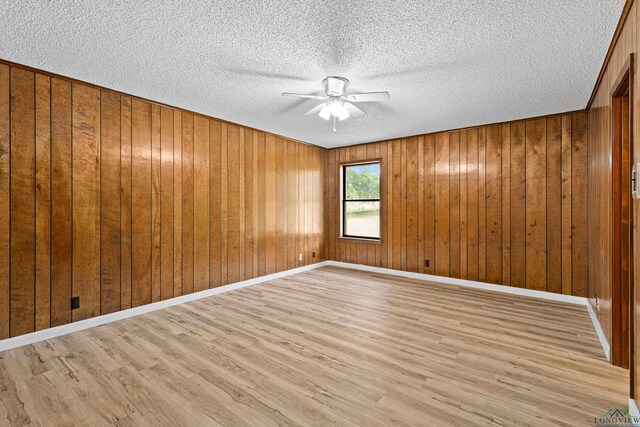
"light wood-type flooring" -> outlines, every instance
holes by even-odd
[[[430,425],[593,425],[593,417],[627,405],[628,372],[607,364],[585,307],[580,306],[330,267],[325,267],[0,353],[0,423],[18,425],[258,425]]]

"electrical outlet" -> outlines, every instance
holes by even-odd
[[[298,259],[300,261],[304,260],[303,259],[303,257],[302,253],[300,253]]]
[[[312,253],[312,258],[315,258],[316,257],[316,253],[314,250]]]
[[[80,307],[80,297],[72,297],[71,300],[71,309],[79,309]]]
[[[596,311],[599,311],[599,298],[600,297],[596,296],[595,300]]]
[[[424,262],[424,266],[425,268],[429,268],[429,266],[430,264],[428,259],[425,259]]]

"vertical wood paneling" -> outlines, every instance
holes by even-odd
[[[387,202],[381,205],[382,214],[386,221],[381,224],[384,230],[383,235],[384,240],[382,249],[382,266],[388,268],[392,268],[393,219],[392,212],[393,206],[391,202],[393,198],[392,189],[393,191],[393,172],[392,147],[392,143],[386,143],[380,147],[380,152],[385,162],[382,167],[386,175],[381,177],[381,188],[383,192],[380,197],[386,197]],[[340,246],[337,250],[337,259],[342,259],[340,250]],[[333,210],[337,213],[335,218],[339,218],[339,207]],[[338,192],[336,199],[337,203],[340,203],[340,193]],[[340,186],[340,178],[337,176],[335,182]],[[338,235],[341,231],[338,223],[337,228]],[[336,156],[339,161],[341,156]],[[336,173],[340,174],[338,168]]]
[[[313,184],[318,196],[315,207],[315,218],[317,218],[317,227],[314,231],[314,238],[318,245],[316,257],[311,261],[314,262],[326,259],[327,247],[327,242],[325,236],[325,232],[326,228],[324,218],[325,218],[324,211],[326,196],[324,189],[324,184],[326,177],[326,150],[319,147],[314,147],[313,158],[317,165],[319,171],[316,175],[316,179]]]
[[[417,137],[417,173],[418,177],[417,194],[417,234],[417,259],[416,272],[424,272],[424,240],[425,232],[424,228],[425,224],[424,217],[424,210],[425,206],[424,197],[425,172],[424,157],[424,136]],[[379,151],[380,144],[375,144],[376,158]],[[376,252],[378,252],[379,247],[376,245]],[[380,266],[379,262],[375,265]]]
[[[221,193],[220,189],[221,181],[221,122],[214,120],[210,120],[209,137],[210,135],[209,147],[210,173],[209,177],[210,183],[210,248],[209,252],[210,260],[210,287],[217,287],[221,285],[221,242],[222,238],[221,229]]]
[[[244,233],[244,266],[243,270],[245,279],[254,278],[256,275],[253,268],[254,238],[254,223],[255,211],[258,203],[254,204],[254,166],[254,130],[244,129],[244,148]],[[287,207],[288,194],[284,194],[285,208]],[[287,251],[285,251],[284,256],[285,261],[287,261]],[[285,264],[285,269],[289,268]]]
[[[245,171],[244,167],[245,135],[244,129],[240,128],[239,131],[239,140],[238,163],[239,180],[238,191],[239,204],[238,215],[239,237],[238,249],[239,255],[238,259],[239,269],[239,273],[238,280],[240,281],[245,279],[244,269],[245,229]]]
[[[526,198],[526,168],[525,145],[525,122],[511,123],[511,241],[511,282],[513,286],[522,287],[526,287],[525,262],[526,222],[525,214]]]
[[[101,193],[101,226],[100,230],[101,244],[101,266],[100,275],[101,283],[100,310],[102,314],[110,313],[120,310],[121,296],[121,274],[120,270],[121,262],[121,202],[120,198],[121,156],[121,105],[120,96],[104,90],[101,94],[101,134],[100,139]]]
[[[501,168],[502,164],[501,160],[502,130],[500,124],[487,127],[486,135],[486,213],[486,282],[497,284],[502,284],[502,226],[501,222],[502,216],[502,181]]]
[[[334,237],[340,234],[336,232],[336,226],[332,209],[336,208],[335,191],[328,191],[329,188],[333,189],[337,188],[335,182],[338,175],[332,171],[336,166],[335,156],[336,150],[329,150],[325,158],[325,165],[328,172],[323,186],[325,193],[324,218],[324,222],[327,229],[327,236],[331,236],[327,240],[327,259],[331,259],[336,257],[335,250],[336,241]],[[288,181],[288,186],[290,194],[293,190],[291,188],[291,175],[289,172]],[[290,163],[292,149],[291,144],[288,147],[288,160]],[[292,206],[289,202],[289,219],[290,221]],[[291,222],[288,222],[289,232],[293,229]],[[290,201],[291,194],[288,198]]]
[[[161,116],[160,105],[152,105],[151,150],[151,233],[152,237],[151,272],[151,298],[154,303],[161,299],[161,232],[160,228],[161,210],[161,196],[160,192],[161,180]]]
[[[313,162],[312,157],[313,151],[313,147],[306,145],[301,148],[304,158],[302,174],[302,181],[298,184],[302,185],[301,191],[303,195],[302,203],[299,207],[304,233],[300,242],[300,250],[303,254],[303,258],[299,265],[306,265],[310,262],[313,243],[312,232],[313,234],[313,209],[312,205],[313,193],[312,186]],[[353,255],[353,262],[357,262],[358,255],[354,250]],[[363,259],[362,253],[359,258]],[[365,249],[364,254],[367,254]]]
[[[629,2],[630,8],[620,32],[620,37],[615,42],[610,60],[603,67],[604,74],[594,91],[594,95],[587,114],[579,113],[563,118],[562,165],[563,186],[562,259],[563,293],[587,295],[608,340],[612,343],[613,303],[612,299],[613,279],[613,231],[614,226],[612,207],[613,203],[612,122],[612,91],[616,89],[617,78],[623,74],[631,54],[635,54],[632,62],[634,111],[633,116],[634,163],[640,161],[640,149],[637,136],[640,132],[640,122],[636,107],[640,91],[637,68],[637,50],[639,34],[637,28],[638,2]],[[633,249],[636,254],[635,268],[640,268],[637,231],[633,231]],[[636,386],[631,395],[637,399],[640,392],[640,382],[635,375],[630,381]],[[636,201],[633,208],[635,213],[634,221],[640,221],[640,207]],[[638,291],[632,306],[637,315],[640,298]],[[588,121],[587,133],[574,127],[581,126]],[[640,322],[636,321],[634,335],[640,334]],[[640,340],[635,339],[637,358],[639,354]],[[574,174],[584,166],[588,173]],[[631,372],[638,373],[636,357],[635,368]]]
[[[464,130],[460,132],[460,167],[459,171],[460,181],[460,225],[459,229],[460,237],[460,278],[467,279],[468,275],[468,240],[467,236],[468,232],[468,189],[467,185],[468,171],[468,163],[467,144],[468,132]]]
[[[425,146],[424,151],[424,166],[425,170],[424,191],[424,251],[425,259],[429,261],[429,266],[424,268],[424,272],[430,274],[435,274],[436,261],[435,250],[435,140],[434,135],[424,135]],[[392,238],[389,235],[388,239]]]
[[[10,123],[9,119],[10,101],[9,83],[10,79],[8,65],[0,64],[0,339],[9,338],[9,299],[10,279],[9,275],[10,253],[10,161]]]
[[[265,212],[266,221],[265,226],[266,228],[264,237],[266,241],[266,274],[270,274],[276,271],[276,201],[275,175],[276,169],[276,159],[275,136],[271,135],[266,135],[265,148],[265,155],[264,159],[266,167],[265,176],[266,195]],[[303,162],[307,159],[301,155]]]
[[[228,152],[228,125],[222,122],[221,127],[220,141],[221,177],[220,189],[221,191],[221,271],[221,284],[228,284],[228,198],[228,171],[229,169],[227,160]]]
[[[407,204],[408,200],[407,187],[407,180],[410,173],[407,166],[407,139],[400,139],[401,148],[401,152],[400,156],[401,162],[400,166],[401,170],[400,181],[400,204],[401,220],[400,224],[401,234],[401,244],[399,249],[401,258],[401,263],[400,265],[402,270],[407,270],[407,256],[406,256],[408,247],[407,230],[408,211]],[[352,252],[358,254],[362,253],[358,249],[354,242],[352,242]],[[355,159],[360,158],[358,152],[360,147],[352,147],[352,152],[356,153]]]
[[[71,162],[71,83],[53,78],[51,82],[51,114],[52,118],[51,129],[51,168],[52,173],[51,230],[51,326],[58,326],[71,322],[71,261],[72,257],[71,202],[72,187]]]
[[[173,295],[178,296],[182,295],[182,205],[183,201],[182,196],[182,115],[180,111],[174,110],[173,115],[173,123],[174,127],[173,134],[174,139],[173,150],[173,190],[174,188],[173,200],[174,208],[173,213],[174,217],[173,226],[173,252],[174,256],[173,265]]]
[[[572,255],[572,169],[571,156],[572,152],[571,133],[571,116],[562,116],[561,153],[562,205],[561,207],[562,219],[561,227],[562,239],[562,256],[561,260],[562,270],[562,276],[561,281],[563,294],[572,294],[572,265],[571,261]]]
[[[346,239],[341,239],[337,241],[337,246],[336,251],[340,259],[350,260],[351,252],[351,242]],[[336,165],[335,169],[336,173],[340,174],[342,170],[341,163],[349,162],[350,154],[350,149],[348,148],[337,149],[336,158]],[[337,218],[342,216],[342,208],[340,200],[340,195],[336,199],[336,204],[333,210]],[[298,226],[302,231],[304,228],[304,217],[299,212]],[[342,182],[340,175],[337,175],[335,181],[336,185],[340,186],[336,191],[338,191],[342,194],[341,188]],[[339,236],[342,232],[342,224],[336,224],[336,236]],[[302,190],[303,185],[300,181],[302,177],[299,180],[299,192],[301,196],[304,194]],[[389,211],[393,208],[392,197],[389,197],[390,202],[388,207]],[[300,198],[299,202],[301,206],[304,206],[304,200]],[[391,173],[389,176],[389,187],[391,184]],[[391,221],[386,226],[392,226]],[[300,207],[298,207],[296,211],[300,212]],[[389,149],[391,152],[391,144],[389,144]],[[392,190],[388,190],[390,196]],[[390,258],[390,264],[392,261]],[[391,256],[390,252],[388,255]]]
[[[35,77],[33,72],[12,68],[10,74],[11,78],[10,83],[11,98],[10,109],[11,124],[10,161],[11,168],[10,184],[11,188],[10,211],[10,329],[11,337],[35,331],[35,220],[34,216],[35,200]]]
[[[301,234],[304,234],[306,229],[306,217],[304,209],[306,205],[306,191],[305,193],[306,175],[304,171],[306,164],[306,146],[300,146],[298,150],[299,162],[299,167],[297,172],[298,176],[298,193],[299,191],[298,205],[296,209],[298,218],[298,226]],[[296,266],[300,266],[304,264],[304,259],[300,259],[299,254],[304,250],[305,240],[301,235],[298,235],[296,239]],[[343,244],[344,248],[349,248],[348,241]]]
[[[319,147],[314,146],[310,146],[311,150],[311,163],[313,167],[310,174],[310,182],[307,184],[311,186],[312,194],[312,226],[311,235],[312,245],[310,249],[311,255],[308,259],[308,265],[314,262],[319,258],[324,258],[324,240],[321,236],[323,228],[323,211],[322,207],[323,203],[324,163],[321,159],[326,151]],[[375,257],[375,250],[371,255]],[[367,255],[372,252],[367,252]]]
[[[486,271],[487,261],[486,257],[487,235],[486,187],[486,138],[487,128],[481,127],[478,131],[478,280],[482,282],[486,282]]]
[[[50,77],[36,74],[35,78],[36,90],[36,118],[36,146],[35,150],[36,162],[36,191],[35,206],[36,246],[35,257],[36,261],[35,294],[35,330],[41,330],[50,327],[51,287],[50,273],[51,259],[50,254],[51,242],[50,238],[51,234],[51,123],[51,86]]]
[[[174,206],[174,186],[173,182],[174,176],[174,111],[168,108],[163,107],[161,110],[161,137],[160,170],[160,201],[161,213],[160,217],[161,235],[161,276],[160,280],[161,294],[161,299],[164,300],[174,296],[174,236],[173,232],[174,220],[173,214]]]
[[[546,145],[545,141],[546,129],[546,121],[541,119],[526,122],[526,262],[526,288],[545,291],[546,285],[547,260],[546,255],[546,216],[547,212],[546,185],[546,170],[545,166],[546,156]]]
[[[298,171],[296,166],[298,163],[298,144],[288,144],[287,149],[287,157],[289,168],[288,167],[287,185],[288,193],[287,220],[289,235],[287,248],[288,254],[287,258],[289,262],[287,268],[293,268],[296,266],[297,254],[297,241],[299,229],[298,218],[299,195],[298,186]],[[331,152],[334,156],[337,151],[335,150]],[[331,225],[329,230],[335,230]],[[337,237],[337,231],[333,231]]]
[[[228,217],[227,222],[227,260],[228,282],[233,283],[238,281],[240,276],[240,260],[239,255],[240,251],[239,244],[240,239],[239,228],[239,212],[240,200],[239,193],[240,177],[239,168],[240,130],[237,126],[229,125],[228,128],[227,149],[228,179],[227,204]]]
[[[588,169],[587,142],[587,113],[573,113],[572,118],[572,193],[572,288],[572,294],[580,296],[587,296],[588,270],[587,248],[589,232],[588,227],[587,206],[588,202],[587,193],[587,175],[582,172]]]
[[[586,120],[574,124],[582,131],[571,130],[572,113],[535,119],[438,133],[329,150],[326,159],[326,242],[331,258],[340,261],[380,265],[408,271],[416,271],[512,286],[529,287],[552,292],[562,292],[563,259],[586,256],[586,247],[580,248],[581,254],[574,254],[571,244],[561,243],[567,237],[560,222],[567,221],[569,227],[575,227],[576,216],[571,214],[572,205],[561,197],[571,197],[571,187],[565,188],[587,165],[572,165],[572,152],[566,153],[566,137],[570,150],[585,150]],[[340,162],[356,161],[378,157],[382,160],[382,240],[377,244],[339,239],[340,213]],[[581,215],[586,215],[586,206],[579,206]],[[575,280],[569,268],[568,280]],[[429,267],[424,267],[424,260],[429,260]],[[565,292],[572,293],[571,286]]]
[[[467,263],[468,279],[478,281],[478,248],[479,244],[478,237],[478,199],[479,195],[478,174],[478,129],[470,129],[467,133],[468,141],[467,150],[468,164],[467,171],[468,194],[467,217],[468,225],[467,242]]]
[[[133,99],[132,104],[132,287],[131,294],[132,308],[151,302],[151,247],[152,243],[151,224],[151,198],[152,188],[151,179],[152,173],[151,154],[152,146],[151,135],[152,109],[149,103]]]
[[[311,236],[312,242],[311,249],[311,257],[308,257],[309,264],[315,261],[313,258],[322,257],[323,249],[323,245],[320,241],[319,236],[322,226],[322,211],[320,207],[322,203],[322,198],[321,194],[322,190],[323,169],[319,161],[321,156],[317,153],[323,149],[316,147],[311,147],[311,163],[313,167],[311,170],[310,182],[307,184],[311,186],[312,193],[311,200],[312,216],[312,223]],[[363,251],[367,256],[370,253]]]
[[[525,244],[533,243],[529,220],[537,214],[524,199],[538,188],[527,179],[531,161],[544,177],[543,259],[548,266],[560,255],[560,287],[564,293],[585,294],[587,265],[586,194],[575,189],[586,186],[586,114],[563,115],[560,143],[556,142],[558,118],[540,119],[545,127],[544,137],[529,139],[523,122],[424,136],[330,151],[326,160],[323,150],[235,126],[237,139],[227,131],[233,126],[210,119],[205,127],[194,123],[194,115],[104,91],[78,84],[72,92],[70,83],[16,68],[18,74],[30,75],[30,83],[14,86],[16,105],[9,104],[9,66],[0,65],[0,198],[5,193],[7,213],[0,218],[9,227],[9,211],[18,206],[8,197],[15,186],[17,199],[29,192],[31,216],[22,218],[33,235],[16,239],[16,253],[24,247],[31,279],[25,282],[9,276],[8,245],[5,266],[0,265],[0,315],[11,316],[9,286],[22,287],[10,297],[29,306],[18,326],[4,322],[4,336],[49,326],[71,322],[72,270],[74,295],[81,293],[81,309],[72,315],[76,319],[182,294],[193,291],[194,277],[198,287],[213,286],[219,265],[220,283],[229,283],[228,270],[239,279],[317,261],[331,253],[352,261],[434,273],[437,267],[445,273],[478,278],[486,270],[486,280],[524,286],[525,276],[534,274],[524,259],[532,256]],[[383,160],[384,195],[382,245],[336,242],[339,229],[330,219],[339,212],[339,196],[330,189],[338,184],[336,161],[380,156]],[[50,315],[46,306],[46,242],[38,231],[50,209]],[[9,142],[9,126],[13,137],[27,148],[14,160],[30,165],[19,172],[7,170]],[[545,290],[555,290],[557,271],[545,270]],[[11,173],[27,175],[27,189],[8,182]],[[436,207],[445,204],[450,212],[445,218]],[[447,249],[443,251],[438,235],[446,235]],[[544,150],[544,157],[532,149],[538,142]],[[47,81],[50,86],[50,110],[46,105]],[[71,242],[89,250],[79,254]],[[2,273],[7,278],[2,302]],[[45,188],[49,160],[50,189]],[[495,250],[502,266],[493,264]],[[205,254],[193,248],[201,243]],[[560,207],[551,205],[561,196]],[[45,126],[50,113],[50,130]],[[423,268],[424,258],[431,266]]]
[[[417,193],[418,189],[418,145],[416,137],[407,141],[406,148],[406,157],[407,179],[405,195],[405,201],[407,210],[406,215],[405,239],[406,243],[406,268],[411,271],[418,271],[418,260],[417,256],[418,236],[418,197]],[[375,250],[375,246],[369,245],[369,249]]]
[[[562,293],[562,173],[562,117],[557,116],[547,119],[546,152],[546,191],[547,195],[546,206],[546,255],[547,259],[546,272],[547,277],[546,290],[557,293]]]
[[[449,277],[460,278],[460,263],[461,259],[460,252],[460,135],[460,131],[449,132],[449,244],[449,258],[450,262]]]
[[[209,288],[209,275],[210,271],[209,256],[209,236],[210,232],[209,225],[210,218],[209,209],[209,120],[201,116],[194,116],[194,225],[194,291],[201,291]]]
[[[132,102],[131,98],[125,97],[121,97],[121,139],[120,144],[121,148],[120,167],[121,172],[120,183],[120,191],[121,205],[120,218],[121,228],[120,261],[121,299],[120,303],[121,309],[130,308],[132,303],[132,192]]]
[[[502,284],[510,284],[511,282],[511,194],[511,129],[510,124],[503,124],[501,130],[502,149],[501,153],[502,167],[501,173],[502,185],[502,198],[501,202],[502,218]]]
[[[72,129],[72,199],[73,259],[72,264],[73,296],[80,297],[80,307],[71,313],[74,321],[90,318],[100,314],[100,290],[96,283],[100,283],[100,130],[100,90],[74,83],[72,87],[73,122]]]
[[[182,226],[182,264],[181,268],[182,276],[182,295],[192,293],[194,289],[194,140],[193,136],[194,118],[194,114],[182,112],[182,117]]]
[[[71,216],[80,214],[79,222],[92,224],[94,254],[87,264],[80,263],[80,277],[93,276],[95,281],[82,297],[81,309],[110,310],[149,303],[158,291],[160,299],[176,295],[193,291],[194,278],[198,289],[317,261],[332,252],[355,262],[460,276],[486,273],[486,280],[511,284],[521,271],[523,286],[530,267],[525,265],[525,243],[532,213],[524,198],[534,190],[525,174],[534,153],[523,122],[424,136],[330,151],[326,160],[324,150],[202,117],[103,91],[82,86],[74,91],[72,105],[71,84],[55,78],[50,81],[51,280],[51,325],[70,322],[71,272],[72,238],[77,239],[77,227],[71,228]],[[561,213],[561,257],[586,266],[586,236],[578,249],[565,227],[586,224],[586,197],[576,194],[581,169],[586,167],[586,119],[578,116],[562,121],[562,140],[556,147],[553,118],[542,119],[546,130],[540,141],[545,157],[537,162],[544,181],[544,205],[562,196],[561,206],[543,219],[545,248],[555,236],[550,230]],[[374,245],[326,240],[322,236],[340,232],[327,212],[339,213],[339,196],[330,190],[339,183],[336,161],[380,156],[383,160],[383,200],[383,243]],[[22,114],[31,117],[31,228],[31,328],[46,327],[46,308],[41,314],[36,286],[40,256],[35,235],[39,214],[47,210],[40,183],[40,158],[45,161],[47,134],[45,101],[39,103],[41,90],[34,75],[30,86],[32,103]],[[568,274],[575,287],[575,266],[568,268],[561,262],[561,285]],[[108,275],[120,281],[120,297],[108,296],[115,288]],[[78,212],[79,205],[93,199],[93,210]],[[159,286],[154,286],[152,260],[155,253]],[[542,250],[547,265],[557,256]],[[551,269],[544,289],[551,290],[553,286]],[[561,186],[550,184],[551,176],[561,177]],[[521,262],[512,247],[522,245]],[[0,114],[2,105],[2,73],[0,68]],[[5,73],[5,94],[9,89],[9,72]],[[0,156],[0,193],[2,189],[2,160]],[[442,204],[449,213],[443,216],[438,208]],[[446,251],[438,236],[446,236]],[[112,250],[119,233],[119,250]],[[75,92],[88,92],[76,99]],[[77,141],[90,141],[77,148]],[[494,263],[494,251],[501,266]],[[74,318],[84,315],[76,310]]]
[[[392,249],[390,261],[390,266],[395,269],[401,269],[402,263],[402,244],[403,244],[401,232],[402,216],[403,215],[401,203],[402,199],[401,186],[402,169],[401,158],[401,149],[402,145],[400,140],[395,140],[391,142],[392,154],[393,181],[392,188],[392,197],[389,201],[392,205],[392,220],[391,224],[392,228],[393,241],[389,243]]]
[[[258,215],[259,221],[258,228],[259,232],[258,253],[258,272],[260,276],[267,274],[267,240],[266,197],[267,188],[266,177],[266,136],[263,132],[259,132],[257,144],[258,152],[258,158],[263,160],[258,163],[258,181],[259,185],[258,192]],[[298,260],[296,252],[295,265],[297,265]],[[296,243],[300,237],[296,235]]]
[[[305,232],[302,238],[304,242],[302,248],[303,260],[302,265],[308,265],[311,260],[311,256],[313,241],[312,235],[313,231],[313,216],[312,199],[313,191],[312,184],[313,147],[309,145],[304,146],[305,155],[304,172],[303,172],[305,179],[304,184],[305,204],[301,207],[305,220]]]
[[[260,235],[259,226],[259,191],[260,185],[258,171],[258,166],[262,159],[259,156],[259,136],[260,132],[254,130],[253,135],[253,148],[253,160],[252,165],[253,173],[253,187],[252,191],[253,197],[253,210],[254,214],[252,222],[253,222],[253,271],[254,277],[259,276],[259,239]],[[289,258],[288,262],[289,266],[293,266],[294,259]]]
[[[0,339],[141,305],[326,259],[325,214],[326,150],[239,126],[79,83],[0,63]],[[377,251],[359,251],[362,262],[375,261]],[[412,220],[414,198],[404,201],[409,224]],[[417,168],[406,186],[417,193]],[[80,296],[80,309],[71,311],[71,296]],[[367,147],[356,148],[352,155],[366,155]]]
[[[435,224],[436,256],[435,254],[436,268],[436,275],[448,276],[450,271],[449,254],[449,201],[450,197],[449,164],[449,133],[438,133],[435,139],[435,212],[436,210]]]
[[[275,267],[276,271],[283,270],[286,256],[287,246],[284,233],[286,214],[284,202],[286,194],[286,182],[284,173],[286,166],[286,160],[285,156],[286,150],[286,146],[285,141],[281,138],[276,138],[275,143],[275,234]]]

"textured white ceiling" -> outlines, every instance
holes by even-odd
[[[625,0],[412,0],[328,1],[276,0],[90,1],[0,0],[0,58],[32,66],[136,95],[323,146],[331,147],[580,109],[586,106]],[[382,104],[359,104],[370,114],[338,123],[338,134],[331,133],[331,124],[315,116],[301,116],[318,102],[280,97],[282,91],[309,93],[322,92],[321,81],[327,75],[341,75],[351,80],[350,91],[390,91],[392,101]]]

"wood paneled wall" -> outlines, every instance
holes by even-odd
[[[612,96],[611,91],[632,53],[637,54],[634,60],[633,103],[633,155],[636,163],[640,161],[640,146],[638,142],[640,127],[638,102],[640,99],[637,56],[640,35],[638,31],[638,3],[633,2],[607,64],[588,111],[589,123],[588,133],[589,137],[589,227],[590,243],[589,252],[591,261],[589,267],[589,300],[596,312],[609,342],[612,342],[612,283],[613,278],[612,259],[612,235],[613,227],[612,194],[613,189],[612,174]],[[635,290],[638,289],[638,273],[640,269],[638,238],[638,230],[640,205],[637,199],[633,204],[635,222],[633,232],[634,248]],[[639,381],[637,379],[638,368],[632,371],[636,376],[634,397],[640,395]],[[637,368],[640,343],[636,338],[636,360],[630,360]],[[640,308],[640,294],[636,291],[635,312]],[[636,314],[635,336],[639,336],[638,323]]]
[[[0,63],[0,338],[6,338],[308,264],[325,259],[323,227],[324,149],[258,131],[13,65]],[[79,295],[81,307],[71,311],[70,299]]]
[[[586,113],[574,113],[328,150],[71,80],[0,62],[0,338],[10,337],[328,259],[366,264],[583,296],[587,291],[587,220],[586,178],[587,160]],[[339,239],[339,161],[382,157],[383,213],[382,244]],[[80,296],[81,308],[71,311],[70,298]]]
[[[329,259],[553,292],[583,296],[587,294],[587,116],[584,111],[535,119],[425,135],[403,139],[333,149],[328,152],[326,181],[327,247]],[[382,158],[382,243],[339,239],[340,197],[339,184],[339,162]]]

